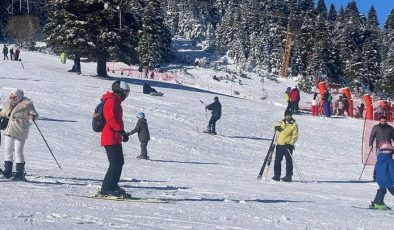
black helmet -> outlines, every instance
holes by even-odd
[[[292,112],[290,110],[286,110],[284,114],[284,116],[287,116],[288,115],[292,116]]]
[[[130,89],[128,85],[128,84],[123,81],[117,80],[112,85],[112,90],[115,94],[119,95],[122,99],[123,101],[129,95]]]
[[[214,99],[216,101],[218,101],[219,100],[217,96],[215,96]]]

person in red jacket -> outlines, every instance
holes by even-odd
[[[104,100],[103,113],[106,122],[101,134],[101,144],[105,149],[109,163],[109,167],[103,181],[99,195],[106,196],[115,196],[125,198],[129,197],[130,195],[126,193],[123,189],[118,186],[124,162],[124,159],[122,147],[122,141],[127,142],[129,138],[127,134],[124,130],[124,126],[122,118],[123,116],[123,112],[121,102],[125,100],[129,93],[130,89],[127,83],[117,80],[112,85],[112,92],[106,92],[102,97],[103,102]]]
[[[292,89],[289,94],[289,99],[291,106],[291,110],[292,114],[297,114],[299,113],[299,109],[300,93],[297,86],[294,86],[296,87]]]

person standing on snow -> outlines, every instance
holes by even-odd
[[[296,85],[295,88],[294,88],[290,91],[289,98],[291,105],[291,110],[292,114],[297,114],[299,113],[299,109],[300,93]]]
[[[214,102],[206,106],[205,108],[206,112],[207,110],[211,110],[212,111],[211,115],[212,114],[207,127],[208,128],[207,133],[209,133],[214,135],[218,134],[216,132],[216,123],[221,117],[221,113],[222,107],[217,96],[215,97],[214,98]]]
[[[313,96],[313,98],[311,102],[311,110],[312,116],[318,116],[319,106],[319,102],[317,93],[315,92]]]
[[[124,130],[123,117],[123,110],[121,104],[127,97],[129,95],[130,89],[127,83],[117,80],[112,85],[112,92],[106,92],[102,97],[102,101],[104,101],[103,114],[106,122],[101,133],[101,144],[105,149],[109,163],[109,167],[104,178],[99,195],[107,196],[110,195],[125,198],[131,196],[118,186],[119,181],[121,176],[122,168],[124,164],[124,159],[122,145],[122,141],[127,142],[129,138],[127,134]]]
[[[394,197],[394,158],[393,153],[394,149],[393,146],[392,141],[394,141],[394,128],[387,124],[387,118],[384,116],[380,116],[380,123],[374,126],[371,132],[369,141],[370,151],[371,153],[373,149],[373,144],[376,138],[376,143],[377,161],[375,166],[376,176],[376,180],[379,186],[375,198],[370,207],[376,209],[383,209],[385,210],[390,209],[384,202],[384,197],[388,190]]]
[[[298,138],[298,127],[295,120],[294,118],[293,120],[291,111],[285,111],[285,117],[283,120],[279,121],[279,125],[275,126],[275,130],[279,132],[278,138],[276,146],[276,153],[274,165],[274,175],[272,178],[273,180],[278,181],[280,180],[281,172],[281,163],[283,159],[283,155],[286,159],[286,176],[282,178],[282,181],[288,182],[292,182],[293,169],[292,154],[294,149],[294,145]]]
[[[284,94],[284,99],[287,103],[287,106],[285,111],[290,110],[291,110],[291,104],[289,96],[290,95],[291,87],[287,87],[287,88]]]
[[[145,114],[142,112],[141,112],[137,115],[138,121],[134,129],[127,134],[129,135],[133,135],[134,133],[138,133],[138,137],[141,144],[140,143],[141,149],[141,154],[136,158],[138,159],[142,159],[149,160],[149,158],[147,148],[148,143],[150,139],[150,135],[146,118],[145,119]]]
[[[15,48],[12,47],[9,52],[10,52],[10,60],[13,60],[14,54],[14,50],[13,49]]]
[[[331,105],[332,97],[330,93],[329,93],[327,89],[326,89],[324,94],[323,95],[322,102],[323,100],[324,115],[325,113],[326,117],[331,117]]]
[[[2,52],[4,56],[4,60],[7,60],[5,59],[9,60],[8,55],[8,48],[5,44],[2,51]]]
[[[25,161],[23,152],[25,143],[28,137],[29,131],[31,124],[31,120],[36,120],[39,116],[35,109],[32,101],[24,96],[23,90],[17,89],[16,91],[10,94],[9,100],[5,103],[4,108],[0,113],[0,117],[8,117],[8,124],[4,131],[4,137],[5,155],[4,166],[5,168],[2,174],[3,177],[8,179],[12,177],[13,180],[25,180]],[[13,175],[12,171],[14,159],[15,154],[16,171],[14,175]]]

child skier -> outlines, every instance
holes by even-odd
[[[149,158],[147,148],[148,143],[150,139],[150,135],[148,127],[147,121],[145,118],[145,114],[142,112],[141,112],[137,115],[138,121],[134,129],[128,133],[128,135],[132,135],[137,132],[138,132],[138,136],[139,140],[141,143],[141,154],[136,158],[138,159],[142,159],[149,160]]]

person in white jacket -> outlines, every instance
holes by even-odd
[[[15,180],[24,180],[25,178],[24,171],[25,173],[25,161],[23,151],[25,143],[28,137],[30,127],[32,123],[31,120],[36,120],[39,116],[35,109],[32,101],[24,96],[23,90],[18,89],[10,94],[9,100],[5,101],[4,108],[0,113],[0,117],[7,117],[9,120],[7,126],[4,131],[4,144],[5,148],[4,161],[4,170],[2,174],[3,178],[11,178]],[[16,162],[16,171],[13,176],[12,172],[13,162]]]
[[[318,116],[319,106],[319,100],[317,94],[318,93],[314,93],[313,100],[312,98],[311,104],[311,108],[312,116]]]

